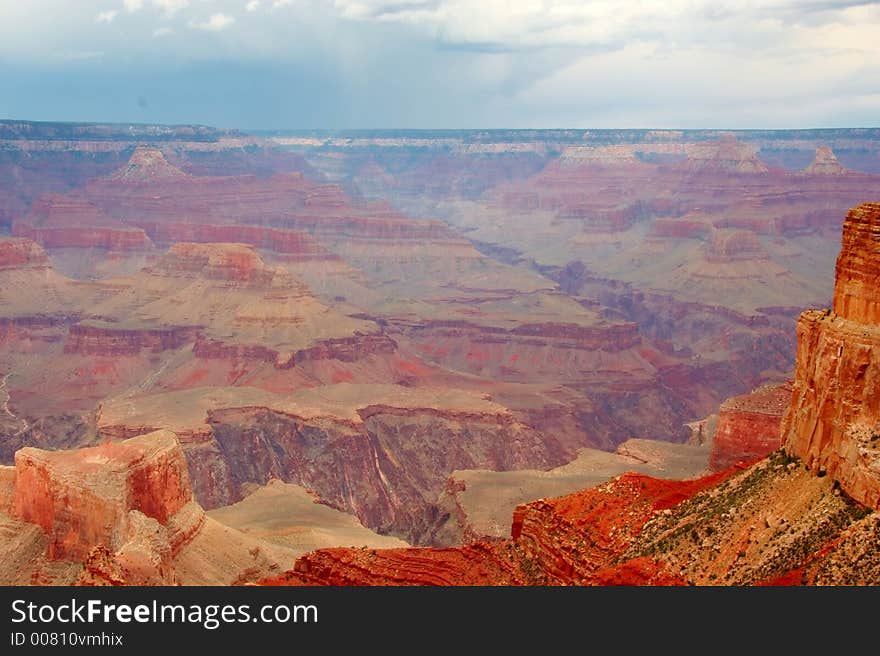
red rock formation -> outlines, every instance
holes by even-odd
[[[683,584],[684,580],[647,558],[618,560],[651,517],[716,484],[730,474],[726,472],[691,481],[666,481],[636,474],[626,474],[598,487],[555,499],[542,499],[516,507],[510,540],[493,543],[477,542],[460,548],[446,549],[398,549],[384,550],[330,549],[315,551],[300,558],[292,572],[262,581],[267,585],[553,585],[588,584],[660,585]]]
[[[765,260],[770,257],[754,233],[742,230],[727,232],[718,232],[713,239],[706,255],[706,261],[720,263],[748,260]]]
[[[548,578],[555,583],[589,583],[595,573],[609,567],[627,548],[649,518],[656,512],[671,508],[701,490],[712,486],[729,474],[725,472],[690,481],[669,481],[636,474],[626,474],[598,487],[555,499],[539,500],[519,506],[514,512],[511,534],[514,541],[534,559]]]
[[[798,347],[792,403],[783,420],[782,432],[786,451],[803,459],[815,471],[832,475],[851,496],[870,507],[880,507],[880,263],[880,203],[867,203],[850,210],[844,223],[842,248],[838,259],[833,311],[810,310],[801,315],[798,325]]]
[[[18,238],[14,239],[0,239],[0,270],[6,269],[33,268],[49,268],[50,264],[46,253],[40,246],[30,239]]]
[[[165,223],[154,222],[139,224],[154,242],[172,244],[178,242],[223,243],[243,243],[265,250],[284,255],[286,260],[295,261],[328,260],[339,260],[340,258],[326,249],[308,234],[300,231],[284,230],[259,226],[229,225],[216,225],[185,223]]]
[[[476,543],[464,547],[452,549],[437,549],[423,548],[371,550],[367,549],[330,549],[315,551],[299,559],[294,570],[281,576],[261,581],[265,585],[417,586],[486,585],[522,585],[527,581],[513,553],[505,553],[505,545]]]
[[[693,148],[687,159],[677,165],[678,169],[692,173],[758,174],[767,172],[768,168],[757,156],[753,147],[738,141],[734,136],[726,136],[717,141]]]
[[[147,183],[159,181],[171,181],[178,180],[188,177],[184,172],[168,163],[163,153],[158,149],[147,146],[137,146],[130,159],[126,165],[107,176],[107,180],[136,184]]]
[[[34,240],[46,248],[102,248],[114,251],[125,251],[144,250],[152,247],[152,243],[143,230],[135,228],[119,228],[121,229],[90,227],[33,227],[25,224],[15,223],[12,230],[14,235]]]
[[[766,386],[753,392],[728,399],[721,406],[710,458],[710,467],[715,471],[720,471],[737,463],[754,461],[765,456],[779,448],[781,441],[781,424],[782,416],[791,403],[792,389],[790,382],[780,385]]]
[[[77,353],[87,355],[122,356],[137,355],[143,348],[156,352],[180,348],[188,342],[195,340],[199,329],[191,327],[172,327],[149,329],[119,329],[111,325],[104,326],[83,323],[70,326],[67,340],[64,346],[64,353]]]
[[[124,225],[110,217],[98,207],[79,195],[65,195],[53,193],[40,196],[33,204],[22,220],[14,222],[12,226],[13,235],[32,239],[46,248],[103,248],[115,251],[145,250],[152,247],[152,243],[142,229]]]
[[[209,280],[228,281],[258,287],[265,287],[276,275],[275,269],[266,265],[253,249],[232,245],[225,246],[214,244],[176,243],[158,263],[149,269],[151,273],[162,276],[183,277],[203,276]]]
[[[847,169],[840,164],[832,150],[827,146],[820,146],[816,151],[814,159],[804,172],[811,175],[841,175],[846,173]]]
[[[871,326],[880,324],[880,285],[877,280],[880,275],[880,263],[877,258],[880,253],[880,203],[866,203],[851,210],[844,223],[842,244],[836,267],[836,282],[833,309],[836,315],[843,319]]]
[[[97,543],[119,548],[130,528],[130,511],[136,511],[165,525],[192,500],[186,462],[174,435],[165,430],[124,441],[75,451],[50,452],[28,447],[17,451],[15,461],[15,516],[41,526],[50,539],[48,556],[53,559],[85,559]]]

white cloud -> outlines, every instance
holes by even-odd
[[[114,10],[109,10],[100,12],[96,17],[96,22],[111,23],[116,17],[118,12]]]
[[[248,12],[254,12],[259,8],[260,4],[260,0],[250,0],[245,6],[245,10]]]
[[[145,0],[123,0],[123,5],[125,10],[130,13],[136,12],[142,8]]]
[[[155,29],[152,33],[152,38],[159,38],[173,34],[173,30],[166,26]]]
[[[234,18],[228,15],[220,13],[215,13],[209,17],[207,21],[201,22],[190,21],[189,28],[207,31],[220,32],[236,21]]]
[[[272,4],[272,9],[277,9],[291,4],[291,0],[274,0]]]
[[[168,17],[172,16],[182,9],[186,8],[189,4],[189,0],[152,0],[152,4],[161,11],[163,16]]]

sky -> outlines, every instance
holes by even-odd
[[[713,0],[628,1],[502,0],[0,0],[0,118],[136,123],[192,123],[248,129],[349,128],[743,128],[872,127],[880,126],[880,3],[851,0],[779,0],[764,2]]]

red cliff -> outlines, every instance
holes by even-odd
[[[129,528],[129,511],[136,511],[165,525],[192,500],[186,461],[173,433],[165,430],[123,441],[74,451],[46,451],[29,447],[17,451],[15,459],[15,488],[14,515],[26,521],[40,525],[49,537],[48,556],[53,559],[85,559],[96,544],[120,547]]]
[[[46,248],[103,248],[115,251],[127,251],[149,249],[153,244],[142,229],[125,225],[111,217],[87,199],[75,194],[65,195],[50,192],[36,199],[23,219],[13,223],[12,230],[13,235],[32,239]]]
[[[763,457],[780,447],[781,439],[781,424],[782,416],[791,403],[792,389],[790,382],[785,384],[765,386],[753,392],[728,399],[721,406],[710,458],[710,468],[715,471],[720,471],[740,462],[749,462]]]
[[[785,449],[800,458],[817,473],[830,475],[855,499],[874,508],[880,507],[880,203],[866,203],[851,210],[844,221],[842,247],[837,262],[833,311],[810,310],[801,315],[798,325],[798,347],[792,404],[784,417],[782,430]]]
[[[0,239],[0,270],[7,269],[34,268],[50,268],[49,260],[44,250],[32,240],[20,238]]]
[[[817,150],[814,159],[804,172],[813,175],[841,175],[846,173],[847,169],[840,164],[832,150],[826,146],[820,146]]]

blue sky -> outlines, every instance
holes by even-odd
[[[845,0],[778,0],[774,2],[703,0],[573,2],[561,0],[0,0],[0,117],[41,120],[195,123],[247,128],[725,127],[754,128],[878,126],[880,117],[880,3]]]

